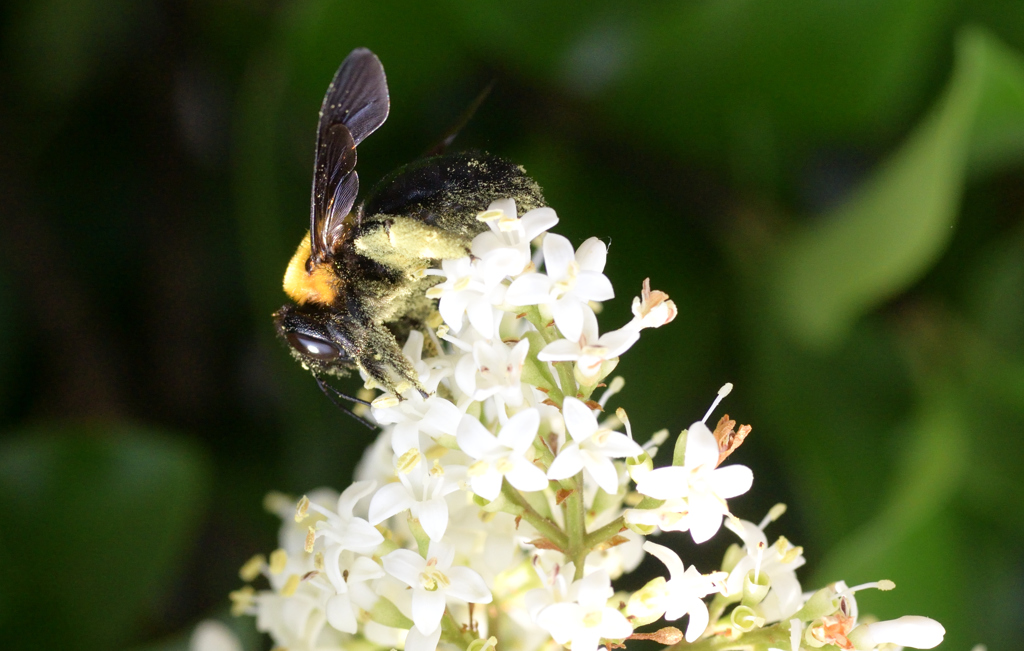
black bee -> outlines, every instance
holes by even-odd
[[[440,279],[422,272],[442,260],[467,256],[472,238],[488,227],[476,217],[495,199],[512,198],[523,211],[545,205],[539,186],[517,165],[481,151],[444,154],[418,160],[386,176],[357,206],[358,176],[355,170],[357,145],[385,122],[389,111],[389,96],[383,67],[374,53],[362,48],[352,51],[339,68],[327,90],[320,110],[312,189],[310,228],[288,265],[282,286],[293,302],[274,313],[276,330],[299,362],[313,373],[324,392],[337,391],[322,382],[325,375],[341,375],[358,368],[382,387],[396,394],[408,386],[424,392],[397,339],[422,325],[436,307],[424,292]]]

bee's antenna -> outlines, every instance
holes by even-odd
[[[454,125],[446,132],[439,142],[424,153],[423,158],[439,155],[445,152],[461,131],[469,122],[479,108],[487,98],[494,87],[497,80],[493,79],[477,96],[469,106],[463,112],[459,117]]]
[[[321,390],[335,406],[362,424],[369,429],[376,430],[376,426],[365,419],[356,414],[337,399],[339,398],[369,407],[370,403],[360,399],[346,395],[327,383],[319,377],[314,377]]]

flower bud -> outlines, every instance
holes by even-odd
[[[721,570],[725,572],[731,572],[738,562],[747,556],[745,550],[739,545],[733,542],[726,551],[721,566]]]
[[[631,595],[627,603],[625,614],[634,628],[649,624],[661,618],[665,612],[663,605],[667,593],[666,586],[666,581],[664,577],[656,577],[639,590]]]
[[[767,573],[763,572],[757,573],[753,570],[749,570],[744,579],[742,604],[746,606],[755,606],[761,602],[767,595],[771,587],[771,580]]]
[[[684,429],[678,437],[674,448],[672,466],[685,466],[685,454],[688,430]]]
[[[889,644],[920,649],[931,649],[941,643],[944,637],[945,630],[940,623],[927,617],[917,616],[905,616],[897,619],[860,625],[847,636],[858,651],[872,649],[881,644]]]

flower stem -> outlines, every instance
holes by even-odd
[[[723,635],[715,635],[701,639],[691,644],[683,642],[667,647],[662,651],[766,651],[770,648],[786,649],[790,648],[788,624],[782,622],[737,636]]]
[[[547,344],[562,338],[556,327],[545,322],[538,306],[529,306],[522,309],[528,321],[529,321],[541,335]],[[573,370],[573,362],[554,362],[553,365],[558,374],[561,391],[564,396],[576,397],[578,391]]]
[[[573,491],[565,500],[565,512],[566,530],[568,537],[568,547],[565,551],[567,556],[572,560],[575,566],[575,573],[574,580],[582,579],[585,561],[590,549],[586,544],[587,533],[585,521],[585,507],[582,493],[583,483],[583,473],[579,472],[573,479],[575,486]]]
[[[522,510],[521,517],[540,532],[546,539],[554,544],[560,549],[565,550],[569,543],[565,533],[554,522],[538,513],[520,493],[505,480],[502,484],[502,493],[506,499]]]
[[[619,534],[625,526],[624,515],[590,533],[585,538],[585,545],[588,550],[592,550],[601,544]]]

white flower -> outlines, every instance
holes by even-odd
[[[663,585],[664,592],[658,600],[665,611],[665,620],[675,621],[688,613],[689,619],[685,636],[686,641],[692,643],[704,632],[709,622],[709,612],[702,599],[706,596],[719,590],[717,582],[726,576],[721,572],[710,575],[703,575],[693,566],[686,568],[677,554],[670,549],[652,542],[645,542],[643,548],[664,563],[670,572],[670,579]]]
[[[572,341],[579,341],[583,328],[584,313],[592,313],[588,301],[604,301],[615,297],[611,283],[603,273],[606,259],[606,245],[597,238],[593,237],[585,241],[575,253],[568,239],[560,235],[550,234],[544,238],[543,247],[546,273],[529,273],[521,275],[513,281],[507,292],[506,301],[514,305],[549,305],[556,325],[565,338]]]
[[[529,340],[523,339],[512,348],[500,341],[489,342],[477,341],[473,346],[472,354],[463,356],[456,365],[455,378],[460,389],[474,400],[481,401],[496,395],[500,396],[505,403],[514,407],[522,404],[523,394],[521,379],[522,368],[529,350]]]
[[[396,455],[401,455],[410,449],[420,447],[419,433],[435,438],[443,434],[454,435],[463,414],[454,404],[434,394],[425,399],[416,391],[410,391],[405,399],[390,407],[372,409],[373,418],[381,425],[394,425],[391,436],[392,447]]]
[[[242,651],[242,646],[234,632],[226,625],[219,621],[210,619],[201,621],[196,627],[189,641],[189,651]]]
[[[494,500],[500,492],[503,478],[518,490],[529,492],[543,490],[548,484],[545,473],[524,456],[531,447],[540,423],[540,413],[535,409],[528,409],[513,415],[501,429],[497,437],[487,431],[475,417],[468,415],[464,416],[459,426],[457,438],[460,449],[477,461],[468,467],[467,474],[473,492],[490,501]]]
[[[451,598],[470,603],[490,603],[493,597],[479,574],[468,567],[453,566],[454,550],[449,544],[433,540],[429,546],[426,560],[411,550],[400,549],[392,552],[382,558],[386,573],[412,588],[411,611],[415,629],[425,636],[433,635],[440,627],[440,622],[445,610],[447,599]]]
[[[904,616],[897,619],[866,624],[856,628],[849,635],[850,639],[857,644],[857,648],[872,648],[878,645],[889,644],[920,649],[932,649],[943,641],[945,630],[940,623],[928,617],[916,616]]]
[[[631,308],[635,318],[625,327],[634,329],[638,331],[645,328],[656,328],[671,322],[677,315],[677,309],[673,301],[671,301],[666,293],[650,289],[650,279],[646,278],[643,283],[641,297],[634,297]]]
[[[500,283],[500,278],[491,280],[488,285],[478,271],[478,266],[468,257],[441,261],[442,267],[446,280],[430,288],[425,294],[431,298],[439,298],[438,311],[453,332],[459,333],[462,328],[464,315],[468,316],[470,324],[485,338],[494,338],[497,319],[495,306],[503,302],[507,287]]]
[[[792,545],[782,536],[770,547],[762,528],[769,522],[768,518],[760,525],[741,520],[738,524],[728,520],[725,525],[743,540],[746,554],[732,569],[726,582],[726,595],[735,595],[742,592],[745,578],[750,571],[766,574],[770,578],[771,590],[759,606],[768,622],[778,621],[794,614],[802,606],[802,589],[794,571],[805,564],[801,548]]]
[[[325,605],[325,612],[329,625],[340,631],[353,634],[357,632],[357,616],[359,609],[369,610],[377,599],[367,582],[384,576],[384,570],[371,558],[364,556],[355,556],[342,566],[339,555],[329,555],[325,553],[324,561],[325,569],[328,578],[336,593],[328,599]]]
[[[598,336],[598,326],[596,316],[588,308],[583,315],[582,329],[579,337],[575,340],[561,339],[554,341],[543,348],[538,355],[540,361],[575,361],[581,375],[586,378],[596,377],[604,362],[617,358],[632,346],[639,338],[639,330],[624,328]]]
[[[723,516],[729,511],[725,499],[745,493],[752,486],[753,476],[751,470],[745,466],[738,464],[716,469],[719,459],[719,448],[714,436],[703,422],[697,421],[688,429],[683,466],[672,466],[655,469],[639,478],[636,491],[656,499],[668,500],[685,498],[687,510],[672,530],[689,530],[694,541],[700,544],[713,537],[720,527]]]
[[[335,547],[338,554],[342,550],[349,550],[361,553],[372,553],[384,540],[383,535],[366,520],[353,515],[353,511],[358,501],[373,491],[376,483],[372,481],[355,482],[343,492],[338,499],[336,512],[325,509],[314,503],[310,503],[309,508],[322,514],[326,519],[315,523],[315,537],[323,539],[326,547]]]
[[[477,216],[488,224],[490,230],[474,237],[471,247],[471,253],[480,260],[480,276],[487,285],[495,284],[508,276],[515,276],[521,273],[531,261],[530,242],[542,233],[557,224],[558,218],[551,208],[544,207],[531,210],[518,219],[514,199],[505,199],[492,202],[486,211]]]
[[[614,593],[607,573],[601,569],[573,583],[568,590],[568,602],[554,603],[542,609],[536,616],[536,623],[549,632],[554,640],[560,644],[566,645],[573,651],[596,651],[600,640],[620,640],[632,635],[632,626],[622,613],[606,604]]]
[[[642,453],[642,448],[623,434],[599,427],[596,417],[587,406],[576,398],[566,397],[563,404],[563,414],[566,427],[573,440],[562,448],[548,470],[548,478],[556,480],[568,478],[583,470],[600,487],[608,494],[616,494],[619,484],[618,473],[611,459],[636,456]]]
[[[371,499],[369,511],[369,521],[376,525],[393,516],[409,509],[413,517],[418,519],[424,531],[432,541],[440,540],[444,534],[448,523],[448,508],[445,496],[459,489],[459,484],[465,474],[465,468],[460,466],[443,467],[436,460],[431,468],[417,448],[408,451],[399,458],[398,481],[382,486]]]

